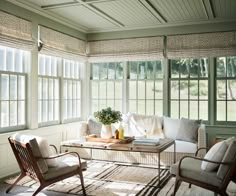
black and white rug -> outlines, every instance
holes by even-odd
[[[161,170],[161,180],[159,185],[158,170],[159,169],[145,166],[138,166],[129,164],[125,164],[100,161],[89,161],[87,171],[83,172],[84,177],[85,187],[87,195],[114,196],[135,196],[133,195],[142,196],[146,196],[157,195],[161,189],[168,181],[170,177],[168,170]],[[56,183],[46,188],[47,190],[78,195],[82,194],[79,177],[74,176],[61,181]],[[36,188],[40,185],[28,177],[23,178],[18,184],[18,185]],[[17,177],[14,177],[5,181],[7,183],[12,184]]]

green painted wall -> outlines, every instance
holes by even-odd
[[[32,21],[33,25],[42,25],[56,30],[64,33],[78,38],[84,40],[86,40],[86,34],[84,33],[64,25],[60,23],[45,17],[35,13],[23,8],[6,1],[7,0],[0,0],[0,10],[1,10],[19,17],[23,18],[27,20]]]

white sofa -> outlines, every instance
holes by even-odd
[[[122,124],[124,127],[126,136],[142,136],[147,135],[147,137],[155,137],[166,138],[164,137],[175,139],[176,143],[176,162],[185,155],[193,156],[198,148],[206,147],[206,141],[205,124],[197,124],[199,125],[194,124],[197,129],[192,132],[195,138],[188,138],[190,131],[187,130],[187,136],[182,136],[178,134],[180,128],[185,129],[185,123],[188,129],[189,123],[191,125],[197,121],[185,119],[174,119],[166,117],[150,116],[128,113],[127,115],[123,115],[123,120]],[[158,163],[158,156],[152,153],[125,152],[119,151],[96,150],[95,148],[92,153],[92,155],[90,150],[67,147],[63,147],[62,150],[76,150],[80,153],[83,158],[90,158],[102,160],[118,161],[122,162],[137,163],[145,164],[154,165]],[[80,130],[78,130],[78,137],[84,136],[90,134],[100,134],[101,125],[91,119],[86,122],[81,122]],[[169,146],[161,155],[161,164],[168,166],[173,164],[173,156],[174,146]],[[199,155],[203,157],[206,151],[202,150]],[[190,125],[189,130],[192,128]]]

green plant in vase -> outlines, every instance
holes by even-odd
[[[110,138],[112,137],[112,133],[111,124],[114,123],[118,122],[122,120],[121,116],[122,116],[120,111],[116,111],[111,109],[111,107],[107,107],[109,108],[102,109],[101,111],[94,112],[94,116],[98,121],[102,123],[101,137],[104,138]]]

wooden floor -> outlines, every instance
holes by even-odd
[[[9,185],[1,181],[0,184],[0,196],[32,196],[32,195],[35,190],[31,188],[28,187],[16,186],[7,194],[5,192]],[[71,195],[76,196],[72,194],[70,194],[60,193],[52,191],[49,191],[43,190],[36,196],[73,196]]]

